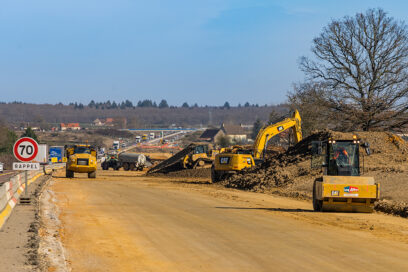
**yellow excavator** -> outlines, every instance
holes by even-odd
[[[294,137],[294,143],[296,144],[302,140],[301,119],[299,112],[295,110],[291,117],[287,118],[280,122],[266,126],[260,130],[253,145],[252,149],[246,149],[236,146],[227,151],[216,155],[211,170],[211,174],[212,182],[214,183],[219,181],[230,175],[240,171],[246,168],[249,168],[254,166],[263,160],[266,152],[268,142],[272,137],[281,133],[289,129],[292,129]]]
[[[369,143],[361,143],[355,134],[352,139],[338,140],[331,138],[325,141],[318,141],[312,142],[312,168],[319,168],[323,167],[323,176],[315,180],[313,186],[313,207],[315,211],[355,212],[372,212],[374,207],[374,202],[379,199],[380,189],[380,184],[375,182],[373,177],[360,176],[360,146],[364,147],[367,155],[370,155]]]

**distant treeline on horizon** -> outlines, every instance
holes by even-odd
[[[288,113],[290,107],[284,104],[278,105],[264,106],[248,105],[231,107],[227,104],[222,107],[196,107],[192,106],[186,107],[164,107],[160,108],[159,105],[155,107],[141,101],[139,105],[134,106],[124,100],[124,105],[116,103],[90,103],[86,106],[73,103],[71,105],[55,104],[32,104],[16,102],[17,103],[0,103],[0,121],[17,126],[27,126],[27,124],[33,127],[48,128],[48,124],[69,123],[86,123],[91,124],[97,119],[103,119],[108,118],[121,119],[125,118],[127,121],[127,127],[152,127],[156,126],[161,127],[175,124],[178,126],[190,127],[197,126],[219,126],[223,123],[236,124],[252,124],[258,119],[264,122],[269,120],[271,112],[275,112],[279,115],[284,115]]]
[[[178,108],[180,106],[169,105],[165,99],[161,100],[159,104],[154,101],[149,99],[140,100],[135,104],[127,99],[125,101],[119,102],[107,100],[106,102],[96,102],[92,100],[86,105],[82,103],[75,102],[71,102],[67,104],[63,104],[62,102],[55,104],[51,104],[47,103],[41,104],[29,103],[18,101],[8,102],[4,102],[0,101],[0,104],[21,104],[50,105],[71,106],[77,109],[82,109],[86,107],[98,109],[126,109],[139,107],[156,108]],[[208,105],[202,106],[197,103],[190,105],[185,101],[180,107],[183,108],[229,108],[234,107],[227,101],[221,106],[216,106]],[[236,107],[240,108],[243,107],[257,107],[280,106],[284,106],[284,104],[270,105],[265,104],[263,105],[255,104],[251,104],[247,102],[243,104],[239,103]]]

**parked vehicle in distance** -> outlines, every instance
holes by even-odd
[[[114,170],[119,170],[121,166],[118,160],[117,154],[109,154],[109,155],[105,157],[105,158],[101,164],[102,169],[105,170],[109,170],[109,168],[112,168]]]
[[[120,147],[120,142],[118,141],[114,141],[112,146],[114,150],[118,150]]]
[[[0,162],[0,173],[3,173],[4,169],[4,164]]]
[[[118,155],[113,155],[108,156],[104,162],[102,162],[101,166],[103,170],[107,170],[111,168],[115,170],[119,170],[122,166],[125,171],[133,170],[137,170],[141,171],[146,167],[151,166],[151,164],[147,159],[145,155],[136,153],[127,152],[123,152]]]
[[[49,149],[49,157],[52,163],[61,163],[63,162],[64,152],[64,147],[62,146],[51,146]]]

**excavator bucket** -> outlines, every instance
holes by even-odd
[[[374,207],[374,202],[379,199],[379,184],[375,182],[373,177],[349,176],[322,176],[324,177],[315,181],[313,198],[314,209],[322,211],[343,212],[372,212]]]

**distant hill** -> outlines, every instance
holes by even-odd
[[[100,109],[92,108],[87,106],[80,108],[69,105],[32,104],[10,103],[6,104],[4,103],[0,105],[0,118],[9,123],[17,125],[24,125],[27,123],[32,126],[37,126],[47,123],[57,124],[70,122],[91,123],[98,118],[126,118],[128,128],[137,127],[153,127],[168,126],[172,124],[186,127],[190,126],[211,125],[218,126],[222,123],[241,124],[253,124],[256,119],[268,120],[270,112],[274,110],[279,113],[283,114],[287,112],[287,108],[285,105],[271,106],[264,106],[232,107],[228,108],[214,107],[172,107],[168,108],[148,107],[139,107],[120,109]]]

